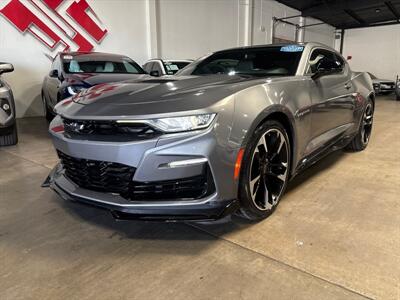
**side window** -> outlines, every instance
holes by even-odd
[[[339,65],[341,69],[344,69],[345,65],[345,61],[344,60],[340,55],[336,54],[335,55],[336,61],[338,65]]]
[[[318,69],[333,70],[341,71],[343,69],[345,62],[333,52],[323,49],[315,49],[312,53],[309,60],[309,64],[307,72],[310,75],[315,73]]]

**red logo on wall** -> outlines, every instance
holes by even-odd
[[[73,48],[79,51],[90,51],[95,47],[84,35],[94,40],[98,45],[107,34],[107,30],[102,28],[97,24],[101,23],[94,11],[89,5],[86,0],[76,0],[72,2],[63,0],[12,0],[0,10],[0,13],[7,19],[22,33],[30,33],[42,43],[52,50],[61,45],[61,51],[67,51]],[[84,32],[80,31],[82,28]]]

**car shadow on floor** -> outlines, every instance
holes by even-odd
[[[107,210],[76,202],[65,201],[57,198],[57,201],[61,201],[60,205],[65,212],[80,222],[86,223],[110,232],[109,238],[114,238],[120,240],[153,240],[196,241],[215,241],[216,238],[197,230],[183,222],[170,222],[154,221],[132,220],[117,220],[112,217],[111,213]]]
[[[280,201],[285,202],[285,195],[293,192],[298,189],[304,188],[304,183],[314,178],[320,174],[329,170],[333,166],[343,159],[346,154],[342,149],[331,153],[293,178],[288,184],[285,193]],[[207,232],[209,230],[214,233],[217,232],[218,236],[230,233],[231,232],[244,230],[258,223],[256,222],[252,222],[244,219],[237,215],[234,215],[215,222],[201,222],[191,223],[192,226]],[[274,214],[279,213],[279,205],[276,211],[268,218],[274,218]]]
[[[211,241],[217,238],[211,232],[218,232],[218,236],[226,234],[233,231],[240,231],[257,224],[246,220],[236,215],[228,216],[222,219],[214,221],[190,222],[173,222],[151,221],[131,220],[123,221],[115,220],[109,211],[79,203],[64,201],[60,204],[67,213],[71,214],[81,222],[86,222],[103,228],[112,231],[111,236],[122,240],[126,239],[155,240],[206,240]],[[301,188],[305,182],[326,171],[341,160],[346,154],[342,151],[335,151],[294,178],[289,184],[286,193],[290,193],[297,189]],[[284,196],[281,201],[286,201]],[[272,214],[270,218],[275,217]]]

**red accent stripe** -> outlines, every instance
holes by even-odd
[[[59,132],[63,132],[64,130],[64,125],[60,125],[56,126],[50,129],[52,130],[52,131],[57,133]]]

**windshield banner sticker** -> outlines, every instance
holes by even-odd
[[[283,52],[302,52],[304,50],[304,46],[292,45],[289,45],[281,47],[280,51]]]

